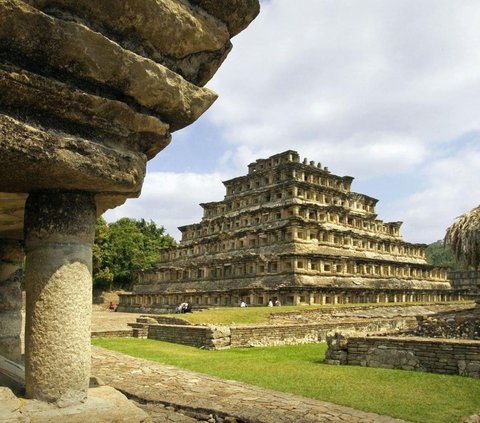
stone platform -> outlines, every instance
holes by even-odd
[[[109,386],[99,386],[88,390],[88,398],[84,403],[63,408],[40,401],[17,398],[8,388],[0,387],[0,422],[19,423],[62,423],[66,422],[75,423],[93,422],[98,423],[148,423],[152,421],[149,415],[137,407],[122,394]]]

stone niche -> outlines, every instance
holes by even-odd
[[[63,405],[75,404],[86,399],[90,374],[91,255],[95,219],[106,210],[140,194],[148,161],[169,144],[171,133],[192,123],[215,101],[217,94],[204,87],[232,48],[230,38],[247,27],[259,12],[259,0],[235,0],[227,2],[204,0],[101,0],[0,0],[0,299],[0,354],[17,363],[22,360],[19,349],[20,287],[23,252],[25,248],[26,323],[25,364],[27,397]]]

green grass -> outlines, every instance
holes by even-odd
[[[212,308],[185,314],[175,315],[175,317],[178,317],[188,321],[193,324],[215,324],[219,325],[248,324],[260,324],[268,322],[270,314],[273,312],[286,311],[292,311],[298,309],[306,310],[305,306],[291,306],[289,307],[274,308],[268,307],[248,307],[244,308],[236,307]],[[167,313],[166,317],[172,317],[173,315]],[[309,311],[312,308],[306,307]]]
[[[193,324],[215,324],[219,325],[248,324],[258,324],[267,323],[271,313],[279,313],[295,311],[307,311],[317,309],[325,309],[349,307],[396,307],[404,305],[419,305],[412,303],[383,303],[379,304],[350,304],[298,306],[266,307],[249,307],[245,308],[235,307],[230,307],[212,308],[194,312],[185,314],[177,315],[167,314],[162,316],[182,318]]]
[[[322,363],[326,348],[326,344],[313,344],[262,348],[234,349],[218,351],[207,351],[185,346],[152,340],[136,339],[105,338],[92,340],[93,344],[101,346],[137,357],[172,365],[223,378],[236,380],[280,391],[289,392],[317,399],[336,403],[363,410],[391,416],[414,422],[429,423],[456,423],[480,410],[480,380],[465,377],[352,366],[340,366],[326,365]]]

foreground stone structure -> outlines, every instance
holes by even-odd
[[[325,360],[327,364],[354,365],[394,369],[425,371],[444,374],[454,374],[480,378],[480,341],[408,337],[360,336],[345,336],[338,333],[327,338],[328,348]]]
[[[227,4],[205,0],[94,1],[90,0],[0,0],[0,239],[0,295],[6,299],[0,310],[0,352],[18,361],[19,270],[18,244],[24,242],[26,251],[26,389],[28,397],[66,405],[85,400],[90,372],[91,254],[96,216],[140,194],[147,162],[170,143],[171,133],[194,122],[216,100],[216,94],[203,86],[213,75],[231,49],[230,38],[245,28],[259,12],[258,0],[236,0]]]
[[[427,264],[425,258],[425,245],[405,242],[400,235],[401,222],[384,223],[375,212],[376,199],[351,191],[352,177],[335,175],[320,164],[305,159],[302,163],[297,152],[287,151],[249,164],[249,174],[224,182],[226,193],[225,200],[203,204],[204,214],[200,223],[180,227],[182,238],[179,246],[161,252],[161,260],[153,270],[141,273],[132,295],[121,295],[120,310],[160,311],[186,301],[198,306],[226,306],[239,305],[242,300],[251,305],[266,305],[270,299],[279,301],[283,304],[314,304],[337,303],[444,301],[460,298],[458,292],[452,291],[444,268],[435,268]]]
[[[353,365],[421,371],[476,377],[480,378],[480,314],[475,304],[464,304],[460,306],[453,305],[451,309],[446,308],[435,313],[421,313],[416,316],[416,322],[410,328],[400,333],[393,333],[388,336],[383,335],[378,332],[370,332],[367,336],[349,333],[340,328],[326,336],[328,347],[324,361],[329,364],[344,365],[348,364]]]

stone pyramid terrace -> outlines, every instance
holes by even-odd
[[[196,306],[238,306],[243,299],[248,305],[265,306],[271,299],[285,305],[314,304],[444,301],[461,299],[465,293],[451,288],[445,268],[436,268],[427,264],[425,257],[426,245],[409,243],[403,240],[400,233],[401,222],[382,222],[375,213],[376,199],[350,190],[353,178],[349,176],[337,176],[315,161],[302,160],[296,151],[287,151],[264,159],[260,159],[248,165],[248,174],[224,182],[226,194],[222,201],[201,204],[204,214],[201,222],[180,227],[182,234],[180,245],[161,251],[161,258],[155,268],[141,273],[133,293],[121,295],[120,310],[148,312],[167,311],[185,300]]]

